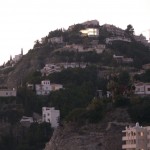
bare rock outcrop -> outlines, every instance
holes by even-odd
[[[100,123],[96,124],[88,124],[80,127],[73,124],[68,124],[63,127],[60,127],[55,130],[53,135],[51,139],[46,145],[45,149],[43,150],[111,150],[121,150],[122,144],[122,131],[125,127],[127,125],[131,124],[131,121],[125,109],[118,109],[116,110],[108,113],[106,116]]]

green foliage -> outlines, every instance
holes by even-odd
[[[90,81],[94,83],[95,85],[97,78],[97,69],[94,67],[89,67],[85,69],[78,68],[72,69],[63,70],[62,72],[58,73],[56,73],[49,75],[49,78],[51,82],[60,83],[64,85],[65,87],[71,85],[78,85],[76,86],[82,85],[82,83]]]
[[[150,70],[146,70],[146,72],[140,75],[136,75],[135,74],[134,79],[144,82],[150,82]]]
[[[134,33],[134,29],[132,25],[130,24],[128,25],[127,26],[127,27],[125,31],[125,32],[128,36],[132,36]]]
[[[130,42],[132,43],[119,41],[114,41],[112,45],[109,45],[109,48],[113,49],[114,53],[117,55],[124,55],[122,56],[133,58],[134,62],[133,61],[133,66],[139,68],[144,64],[149,63],[150,61],[150,53],[149,48],[144,46],[143,44],[136,42]]]
[[[104,106],[102,102],[103,101],[101,101],[98,99],[93,99],[89,105],[87,107],[87,118],[90,123],[95,123],[99,122],[102,118],[104,114]]]
[[[49,33],[48,37],[50,38],[55,37],[59,37],[63,35],[63,30],[62,29],[58,29],[50,32]]]
[[[148,97],[139,98],[141,97],[137,98],[134,100],[131,101],[134,102],[129,109],[129,113],[133,121],[145,123],[150,123],[150,98]]]
[[[115,100],[115,103],[114,103],[116,107],[128,107],[130,104],[130,99],[122,96],[117,96]]]
[[[76,108],[72,110],[66,118],[66,121],[69,121],[74,122],[80,124],[85,124],[87,122],[91,123],[95,123],[99,122],[102,118],[104,114],[104,107],[103,103],[99,100],[97,99],[93,99],[88,105],[86,109],[84,108]]]
[[[119,84],[122,85],[126,86],[129,85],[130,79],[129,73],[125,71],[121,72],[120,73],[118,79]]]
[[[86,113],[86,109],[82,108],[76,108],[72,110],[69,114],[70,115],[67,115],[65,119],[68,123],[69,121],[82,124],[86,122],[85,121],[86,117],[85,119]]]
[[[27,79],[24,79],[25,84],[27,82],[32,84],[36,84],[40,83],[41,79],[41,72],[39,71],[34,71],[36,72],[32,72],[29,74],[28,75],[26,78]]]
[[[21,141],[19,141],[15,147],[15,150],[40,150],[44,148],[45,147],[45,143],[49,141],[52,135],[53,130],[52,129],[50,124],[48,123],[43,123],[39,124],[37,123],[33,123],[33,125],[32,123],[30,127],[26,132],[26,133],[22,138],[24,139]]]

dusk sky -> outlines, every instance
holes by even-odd
[[[14,57],[14,55],[20,54],[22,47],[24,51],[24,54],[28,52],[28,50],[33,48],[34,41],[39,40],[43,37],[47,35],[51,31],[59,28],[63,28],[67,29],[71,25],[84,22],[84,21],[96,19],[99,21],[100,25],[106,24],[113,24],[120,28],[125,29],[129,23],[134,27],[135,33],[136,34],[144,33],[148,37],[148,33],[147,29],[150,29],[150,0],[53,0],[55,1],[49,0],[1,0],[0,3],[0,65],[9,60],[10,56]]]

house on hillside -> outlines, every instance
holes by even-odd
[[[46,64],[44,68],[42,69],[41,70],[42,76],[46,75],[47,77],[50,73],[51,74],[55,72],[61,72],[62,70],[61,66],[57,64]]]
[[[42,107],[42,122],[46,122],[50,123],[52,128],[55,128],[59,126],[59,122],[60,112],[59,110],[55,110],[55,108],[53,107]]]
[[[61,36],[59,37],[53,37],[48,39],[48,43],[52,43],[53,44],[57,43],[58,44],[62,44],[63,42],[63,37]]]
[[[57,91],[61,89],[63,89],[63,85],[61,84],[57,84],[53,83],[52,85],[51,83],[51,91]]]
[[[149,150],[150,148],[150,126],[147,126],[143,127],[138,124],[140,123],[135,123],[137,124],[133,127],[129,127],[131,126],[124,128],[126,129],[122,131],[124,135],[123,135],[122,139],[123,143],[122,148],[124,150]]]
[[[131,39],[123,37],[122,37],[116,36],[118,37],[114,37],[106,38],[105,40],[106,44],[112,44],[113,41],[118,41],[131,42]]]
[[[48,80],[44,80],[40,82],[42,83],[41,84],[37,84],[35,85],[36,95],[49,95],[51,90],[51,88],[50,81]]]
[[[20,121],[21,125],[25,127],[30,127],[30,126],[33,122],[33,118],[31,117],[23,116]]]
[[[141,96],[143,96],[150,95],[150,83],[146,83],[141,82],[137,83],[134,84],[135,88],[134,94]]]
[[[118,56],[114,54],[113,57],[113,58],[117,63],[128,64],[134,63],[133,62],[133,58],[126,58],[123,56]]]
[[[142,66],[143,69],[148,70],[150,69],[150,63],[148,64],[146,64]]]
[[[83,30],[80,30],[80,31],[82,34],[82,36],[94,37],[98,37],[99,35],[99,29],[97,28],[87,28]]]
[[[15,97],[16,97],[16,94],[17,92],[15,88],[11,89],[1,87],[0,90],[0,97],[12,97],[10,96]]]
[[[141,34],[142,35],[134,35],[134,37],[135,41],[139,42],[145,45],[145,46],[149,46],[148,39],[147,41],[146,37]]]
[[[125,33],[123,29],[120,28],[113,25],[108,24],[104,24],[103,26],[103,30],[104,29],[110,33],[114,36],[119,36],[124,37]]]

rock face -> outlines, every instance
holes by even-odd
[[[65,125],[64,127],[60,127],[55,130],[53,135],[51,139],[46,145],[45,150],[121,150],[122,148],[122,130],[125,129],[125,126],[131,124],[130,118],[129,117],[125,109],[118,109],[114,111],[116,112],[111,112],[107,114],[104,120],[97,124],[91,124],[85,125],[81,127],[71,124],[72,125]]]

